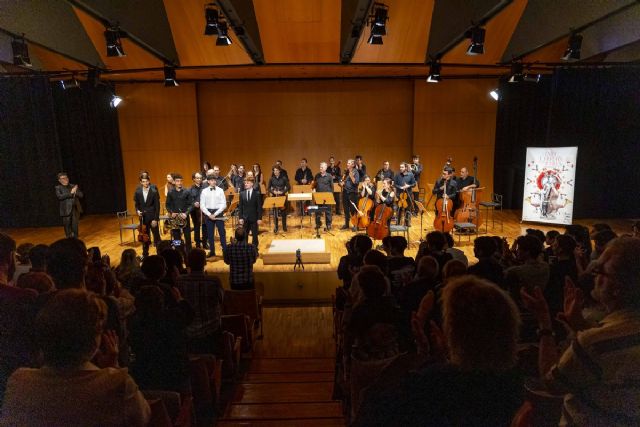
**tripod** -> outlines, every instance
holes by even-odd
[[[296,251],[296,261],[294,265],[294,271],[296,271],[298,267],[301,267],[303,271],[305,268],[301,258],[301,251],[302,250],[298,249]]]

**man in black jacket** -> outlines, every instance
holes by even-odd
[[[193,184],[189,190],[191,194],[193,202],[193,208],[190,213],[191,219],[193,223],[194,237],[196,243],[196,247],[199,248],[202,246],[206,249],[207,245],[206,238],[207,234],[206,229],[206,225],[202,219],[202,215],[200,207],[200,196],[202,191],[205,187],[203,184],[203,178],[201,172],[194,172],[192,175]]]
[[[160,200],[158,190],[150,186],[150,180],[148,175],[144,173],[140,177],[140,185],[136,190],[134,194],[134,200],[136,212],[141,218],[143,223],[147,228],[147,232],[152,231],[154,242],[157,245],[160,240],[159,230],[158,226],[160,210]],[[149,254],[150,241],[143,242],[143,257],[147,257]]]
[[[258,230],[259,226],[262,222],[262,213],[261,198],[259,192],[253,189],[254,181],[251,177],[245,180],[245,191],[240,192],[239,215],[239,222],[244,228],[247,237],[250,229],[252,236],[252,243],[257,249],[258,243]]]
[[[82,212],[82,208],[79,199],[83,197],[83,193],[78,189],[78,185],[73,185],[69,183],[69,179],[66,172],[60,172],[57,176],[59,183],[60,184],[55,186],[56,195],[60,203],[59,208],[59,213],[62,218],[66,237],[78,237],[78,227],[79,217]]]
[[[183,177],[179,174],[173,175],[175,188],[168,193],[166,201],[166,209],[171,218],[180,217],[186,222],[184,228],[178,228],[171,231],[173,240],[181,240],[181,235],[183,231],[185,242],[188,252],[191,248],[191,239],[190,235],[191,231],[189,215],[193,207],[193,201],[191,192],[183,189]]]

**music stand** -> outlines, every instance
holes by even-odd
[[[298,202],[300,207],[301,214],[300,219],[300,230],[302,234],[304,212],[304,202],[312,200],[312,189],[311,185],[293,185],[292,190],[289,194],[289,200]]]
[[[232,200],[225,213],[225,216],[228,216],[232,218],[232,227],[234,227],[235,229],[236,223],[236,215],[233,214],[236,210],[239,204],[239,195],[236,193],[233,200]]]
[[[420,217],[421,224],[420,227],[420,237],[419,242],[415,243],[420,243],[424,241],[423,236],[423,216],[426,210],[424,205],[420,202],[419,201],[415,201],[415,205],[417,206]]]
[[[277,222],[278,214],[279,210],[284,207],[287,197],[285,196],[269,196],[264,199],[263,204],[263,209],[273,209],[276,210],[274,214]],[[285,235],[282,233],[276,233],[280,235]],[[283,214],[286,215],[286,212]]]
[[[317,215],[327,211],[327,205],[329,210],[333,208],[331,207],[336,204],[335,199],[333,193],[329,192],[316,192],[312,194],[314,203],[318,206],[318,210],[315,215]],[[316,238],[320,238],[319,227],[316,221]],[[329,235],[335,236],[328,229],[326,225],[326,215],[325,218],[325,230]]]

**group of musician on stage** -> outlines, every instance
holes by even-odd
[[[210,248],[209,256],[215,256],[214,237],[217,228],[223,251],[227,245],[224,221],[228,219],[227,208],[231,206],[231,197],[236,193],[237,206],[233,206],[237,214],[239,224],[252,234],[252,243],[258,246],[258,229],[262,221],[262,196],[287,196],[292,190],[287,171],[282,166],[282,162],[277,160],[272,168],[272,174],[266,182],[259,164],[255,164],[246,172],[244,165],[232,165],[227,176],[221,176],[219,166],[204,162],[202,171],[194,172],[191,177],[194,184],[185,189],[182,175],[176,173],[168,174],[164,190],[166,215],[165,219],[174,226],[170,227],[172,239],[179,243],[183,237],[187,249],[191,248],[192,223],[196,247]],[[410,226],[411,215],[418,213],[419,181],[423,168],[418,155],[414,155],[411,163],[401,163],[397,175],[392,171],[388,161],[384,162],[381,169],[373,176],[368,175],[362,156],[358,155],[346,161],[346,169],[341,173],[340,162],[336,162],[334,156],[319,164],[319,172],[314,175],[303,157],[294,176],[294,182],[298,185],[310,185],[314,192],[330,193],[334,195],[336,213],[344,212],[345,223],[340,229],[358,231],[350,222],[351,215],[362,215],[357,206],[362,197],[371,199],[374,205],[383,204],[394,209],[396,222]],[[160,240],[160,220],[161,206],[159,188],[151,182],[149,174],[143,171],[140,175],[140,184],[134,194],[135,209],[141,221],[151,232],[155,244]],[[455,202],[458,192],[480,187],[478,180],[469,175],[466,167],[461,168],[459,177],[455,177],[453,168],[448,162],[443,168],[442,176],[435,183],[433,193],[439,199],[445,194]],[[59,177],[60,185],[55,188],[61,203],[61,216],[78,203],[72,204],[69,199],[81,195],[76,186],[70,185],[65,174]],[[333,219],[331,206],[321,210],[316,206],[316,229],[321,227],[321,216],[325,216],[325,230],[331,230]],[[274,232],[278,233],[281,221],[283,231],[287,232],[287,212],[285,207],[283,211],[273,208]],[[69,226],[69,221],[64,221],[66,234],[77,236],[77,217],[75,229]],[[148,255],[150,242],[143,242],[143,256]],[[300,215],[304,215],[308,206],[300,202]],[[369,214],[373,216],[373,208]]]

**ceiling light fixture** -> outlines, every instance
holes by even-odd
[[[478,26],[475,26],[465,34],[467,38],[471,38],[471,42],[466,52],[467,55],[480,55],[484,54],[485,29]]]
[[[499,99],[499,91],[498,89],[494,89],[489,92],[490,97],[496,101],[500,100]]]
[[[216,46],[224,46],[231,45],[232,41],[228,34],[228,30],[227,23],[226,21],[220,21],[218,24],[217,30],[218,32],[218,36],[216,40]]]
[[[431,83],[437,83],[441,81],[441,64],[435,60],[432,60],[429,64],[430,68],[428,78],[427,76],[426,82]]]
[[[119,96],[115,94],[113,94],[110,101],[110,104],[112,108],[116,108],[122,103],[123,99]]]
[[[565,61],[574,60],[579,60],[581,56],[581,47],[583,38],[582,34],[572,33],[569,39],[567,47],[564,54],[561,59]]]
[[[13,61],[14,65],[32,67],[28,51],[28,47],[23,35],[21,38],[14,38],[12,42]]]
[[[167,87],[176,87],[180,85],[176,79],[176,72],[174,67],[170,66],[165,66],[164,69],[164,86]]]
[[[510,77],[508,81],[510,83],[516,83],[521,82],[524,80],[523,71],[524,68],[522,63],[518,62],[514,62],[511,64],[511,68]]]
[[[126,55],[122,46],[121,39],[123,35],[118,27],[112,27],[105,30],[104,34],[106,42],[107,54],[108,57],[122,57]]]
[[[388,14],[388,6],[382,3],[374,3],[373,8],[373,13],[368,18],[368,23],[371,29],[369,37],[367,41],[368,44],[377,45],[382,45],[383,41],[382,37],[387,35],[386,24],[389,19]]]
[[[206,23],[204,33],[204,35],[210,36],[212,35],[216,35],[218,31],[218,26],[219,12],[215,7],[215,3],[211,3],[205,6],[205,17]]]
[[[80,85],[74,75],[71,79],[67,80],[60,80],[61,86],[63,90],[73,89],[80,88]]]

